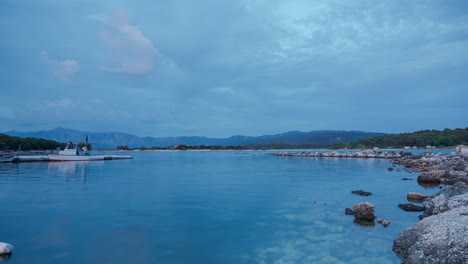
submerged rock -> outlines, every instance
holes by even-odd
[[[421,206],[419,206],[412,204],[400,204],[397,206],[404,210],[410,212],[420,212],[425,210],[425,208]]]
[[[351,193],[363,196],[369,196],[373,194],[371,192],[367,192],[362,190],[355,190],[357,191],[352,191]]]
[[[345,214],[348,215],[354,215],[355,212],[353,212],[355,211],[349,208],[346,208],[345,210]]]
[[[399,237],[394,242],[393,247],[393,251],[402,258],[402,263],[409,264],[457,263],[468,263],[468,206],[463,206],[443,213],[426,218],[421,221],[412,227],[400,233]]]
[[[375,206],[372,204],[368,202],[362,202],[364,203],[360,203],[353,205],[354,210],[355,208],[354,214],[356,219],[358,219],[372,221],[376,218],[374,214],[374,210]]]

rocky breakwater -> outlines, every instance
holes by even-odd
[[[421,173],[418,177],[418,182],[422,185],[440,185],[438,184],[452,185],[461,181],[468,185],[468,153],[459,152],[455,152],[449,155],[442,154],[440,153],[436,154],[429,152],[419,155],[414,155],[410,153],[405,153],[400,157],[395,159],[394,163],[400,165],[404,166],[411,171]]]
[[[468,263],[468,194],[467,175],[468,153],[465,148],[459,147],[457,152],[448,155],[428,153],[420,155],[408,155],[395,160],[395,164],[402,164],[412,171],[421,173],[417,180],[421,184],[446,184],[438,193],[423,199],[424,213],[420,217],[421,221],[412,227],[402,232],[394,242],[393,251],[402,258],[402,263],[408,264],[415,263]]]
[[[379,152],[371,150],[362,150],[364,151],[352,152],[338,152],[334,151],[325,153],[315,152],[298,152],[294,153],[288,152],[275,153],[272,155],[276,156],[299,157],[305,157],[326,158],[326,157],[333,158],[375,158],[394,159],[403,157],[401,153],[406,154],[403,152],[397,153],[392,151],[386,152]]]

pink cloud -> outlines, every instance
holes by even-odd
[[[112,17],[103,23],[104,27],[103,31],[100,32],[100,37],[104,45],[108,52],[109,58],[118,66],[113,68],[103,67],[101,69],[106,71],[133,74],[147,74],[152,72],[154,64],[154,58],[157,52],[151,41],[143,33],[137,26],[131,25],[129,24],[126,10],[122,9],[117,9],[113,11]]]
[[[73,60],[68,60],[60,61],[53,59],[49,58],[48,54],[45,52],[41,52],[40,56],[41,60],[44,64],[48,65],[49,68],[55,76],[65,83],[72,83],[74,79],[76,74],[78,73],[80,69],[79,64],[77,61]]]

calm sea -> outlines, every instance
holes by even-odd
[[[397,205],[406,202],[406,191],[416,191],[431,194],[439,189],[423,189],[414,181],[402,181],[402,176],[415,179],[417,175],[401,171],[388,171],[391,161],[370,159],[299,158],[277,157],[266,151],[235,151],[231,152],[172,152],[134,153],[134,159],[96,162],[77,162],[0,164],[0,241],[14,244],[14,253],[8,263],[232,263],[400,263],[391,250],[392,244],[398,233],[416,223],[418,213],[403,212]],[[376,216],[392,222],[386,229],[380,225],[364,228],[353,223],[354,217],[345,215],[344,209],[364,200],[376,205]],[[349,193],[357,189],[373,192],[373,196],[363,197]]]

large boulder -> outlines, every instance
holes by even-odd
[[[358,219],[363,220],[372,221],[376,218],[374,214],[374,210],[375,206],[372,204],[368,202],[362,202],[364,203],[360,203],[353,205],[355,218]]]
[[[402,258],[402,264],[430,264],[437,263],[441,264],[458,263],[468,263],[468,206],[462,206],[440,214],[425,218],[414,226],[400,233],[399,237],[394,242],[393,247],[393,251]]]
[[[417,179],[418,183],[423,184],[432,184],[437,185],[441,183],[441,181],[440,176],[436,175],[426,174],[428,173],[424,173],[420,175],[419,175]]]
[[[455,208],[464,206],[468,206],[468,186],[467,184],[459,182],[452,186],[446,186],[439,192],[431,196],[431,198],[423,202],[423,204],[426,209],[422,217],[426,217],[439,214]]]
[[[2,242],[0,242],[0,255],[6,255],[11,254],[13,250],[13,246],[10,244]]]

